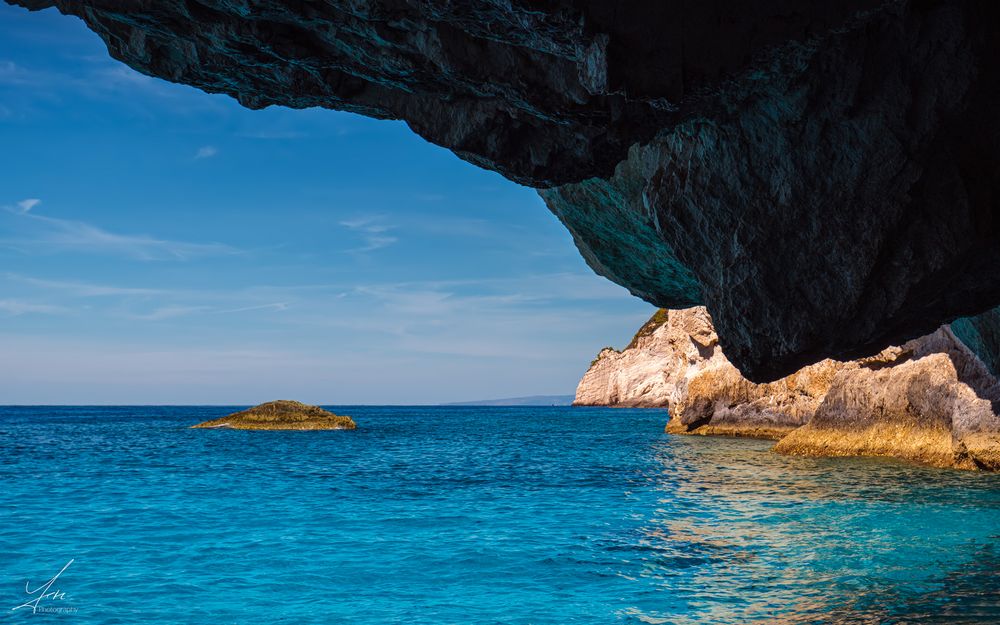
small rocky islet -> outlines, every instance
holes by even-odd
[[[191,426],[195,428],[218,429],[263,430],[353,430],[358,427],[351,417],[335,414],[319,407],[288,400],[280,400],[265,403],[239,412]]]
[[[891,457],[939,467],[992,470],[1000,470],[1000,380],[987,363],[993,363],[991,342],[979,340],[984,326],[992,327],[993,317],[970,320],[978,332],[970,334],[964,324],[944,325],[934,332],[871,356],[850,361],[823,360],[773,382],[760,384],[748,381],[723,353],[710,316],[704,306],[681,310],[660,310],[640,330],[626,349],[605,348],[594,360],[578,386],[574,405],[665,407],[670,412],[666,432],[680,434],[723,435],[777,440],[775,452],[804,456],[868,456]]]

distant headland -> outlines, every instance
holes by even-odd
[[[448,406],[569,406],[574,402],[575,395],[535,395],[531,396],[497,399],[447,403],[441,405]]]

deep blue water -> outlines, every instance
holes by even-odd
[[[232,411],[225,408],[134,408],[0,408],[0,615],[9,622],[122,623],[713,623],[996,623],[1000,618],[1000,476],[924,469],[888,461],[791,459],[771,454],[765,441],[664,436],[665,412],[649,409],[337,407],[360,423],[356,432],[250,432],[187,429],[188,425]],[[75,609],[63,615],[10,609],[33,598],[26,594],[72,561],[52,587],[66,596],[41,600],[38,607]]]

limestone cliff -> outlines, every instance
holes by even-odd
[[[709,314],[703,306],[688,309],[658,311],[623,351],[604,348],[578,385],[575,405],[606,405],[644,407],[667,407],[671,416],[669,431],[776,438],[805,423],[812,416],[829,387],[832,377],[842,364],[828,359],[772,383],[756,384],[744,378],[723,354]]]
[[[604,349],[579,383],[575,404],[667,407],[671,416],[666,430],[673,433],[714,434],[780,439],[775,451],[789,454],[823,456],[892,456],[939,466],[1000,469],[1000,383],[982,360],[947,327],[898,347],[889,347],[873,357],[844,362],[825,360],[771,383],[756,384],[744,378],[722,353],[708,313],[702,307],[676,311],[658,311],[625,350]],[[972,319],[971,323],[986,332],[990,320]]]
[[[694,308],[686,310],[660,310],[643,326],[624,350],[619,351],[609,347],[601,351],[578,385],[574,405],[610,405],[640,407],[667,406],[679,401],[688,379],[703,368],[725,362],[709,317],[703,308]]]

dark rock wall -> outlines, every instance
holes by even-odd
[[[592,267],[656,305],[680,307],[703,302],[711,312],[726,356],[753,381],[773,380],[827,356],[852,358],[876,352],[887,344],[929,333],[944,321],[988,308],[1000,298],[1000,238],[997,231],[1000,191],[1000,118],[994,115],[1000,84],[994,59],[1000,58],[1000,39],[990,35],[1000,22],[997,6],[968,2],[902,4],[873,14],[812,45],[788,47],[764,70],[732,83],[717,101],[724,106],[711,117],[691,119],[662,132],[651,144],[633,148],[613,176],[541,191],[549,206],[573,232],[578,246]]]

